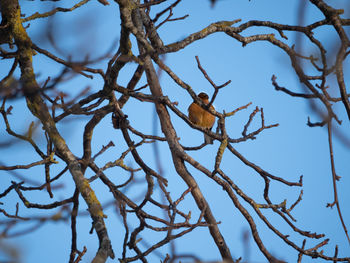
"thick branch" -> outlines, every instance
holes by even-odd
[[[199,188],[196,182],[186,168],[183,160],[180,156],[184,153],[182,148],[177,139],[177,136],[174,128],[171,123],[169,114],[164,104],[157,102],[155,104],[157,113],[161,123],[161,127],[169,145],[172,155],[174,165],[177,172],[186,183],[191,190],[191,192],[200,210],[204,212],[204,217],[207,223],[210,224],[209,229],[212,236],[223,258],[232,263],[232,257],[229,249],[224,239],[221,234],[214,217],[209,206]],[[145,55],[143,59],[143,64],[149,86],[154,97],[158,98],[163,96],[157,75],[149,55]],[[121,7],[120,10],[124,21],[124,25],[132,32],[135,34],[139,41],[139,49],[141,54],[144,54],[145,48],[147,49],[147,45],[143,45],[146,41],[143,37],[142,33],[133,24],[131,16],[130,7],[128,10],[126,1],[118,1]],[[137,11],[134,11],[133,18],[140,27],[141,25],[141,20]],[[143,41],[140,41],[140,37],[142,37]]]
[[[20,6],[17,0],[4,0],[1,4],[1,9],[2,17],[8,21],[13,36],[18,49],[19,59],[23,89],[23,93],[27,100],[27,105],[33,115],[37,117],[42,123],[44,128],[60,155],[67,164],[70,172],[78,189],[88,206],[91,217],[100,241],[100,247],[95,258],[96,262],[104,262],[108,256],[114,259],[114,255],[103,219],[104,216],[102,207],[90,185],[87,179],[85,179],[78,161],[72,153],[58,131],[54,121],[46,105],[40,95],[40,88],[36,81],[32,61],[32,57],[31,40],[27,34],[21,22],[20,12]]]

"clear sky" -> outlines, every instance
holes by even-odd
[[[195,56],[199,57],[202,65],[216,84],[222,84],[229,80],[233,82],[220,91],[214,103],[217,110],[227,112],[251,102],[251,106],[227,120],[228,133],[234,138],[240,137],[245,123],[256,106],[263,108],[266,124],[279,123],[278,127],[266,130],[257,136],[256,140],[240,143],[233,146],[244,156],[272,174],[290,181],[298,181],[303,174],[303,200],[291,213],[298,220],[295,224],[303,230],[325,234],[330,239],[329,244],[324,250],[325,254],[333,256],[335,244],[339,246],[339,256],[349,256],[350,249],[335,208],[326,208],[326,204],[333,202],[332,179],[326,130],[322,128],[310,128],[306,125],[308,116],[314,121],[321,121],[305,100],[291,97],[275,90],[271,83],[271,76],[276,75],[278,84],[296,92],[303,91],[286,55],[271,44],[262,42],[250,44],[244,47],[237,41],[221,32],[194,43],[177,53],[166,55],[165,62],[177,75],[197,92],[204,91],[212,95],[213,89],[197,68]],[[27,30],[34,43],[65,59],[71,54],[73,60],[83,60],[87,53],[93,59],[105,54],[111,47],[116,51],[120,29],[119,9],[112,0],[109,6],[103,6],[96,1],[91,1],[84,6],[70,13],[59,13],[53,20],[43,19],[31,22]],[[293,25],[297,23],[299,1],[219,0],[213,9],[208,1],[198,0],[183,0],[174,10],[174,18],[190,14],[187,19],[166,24],[158,30],[165,44],[180,40],[216,21],[241,19],[245,22],[251,20],[269,20],[274,22]],[[68,262],[71,242],[69,222],[47,222],[33,233],[9,239],[5,241],[20,248],[22,253],[21,262]],[[243,256],[242,233],[249,229],[246,221],[219,186],[199,172],[189,168],[207,198],[234,257]],[[263,203],[263,181],[258,174],[227,152],[223,158],[223,170],[249,196]],[[338,193],[345,223],[350,227],[349,191],[350,179],[349,147],[335,137],[334,144],[336,171],[341,178],[338,184]],[[201,228],[174,242],[179,254],[193,253],[204,260],[216,260],[221,258],[206,228]],[[108,150],[96,163],[100,165],[117,158],[126,148],[119,130],[113,129],[109,116],[96,127],[93,138],[93,152],[97,152],[111,140],[117,146]],[[270,231],[244,201],[240,200],[256,220],[259,233],[267,248],[275,256],[288,262],[296,262],[297,254]],[[149,135],[154,129],[153,120],[155,111],[152,104],[134,101],[123,108],[133,127]],[[98,245],[97,237],[88,233],[91,227],[91,219],[87,216],[85,202],[81,199],[81,214],[78,218],[78,249],[86,246],[88,250],[82,262],[88,262],[95,255]],[[82,134],[88,118],[83,116],[81,120],[73,117],[58,126],[73,153],[79,157],[82,153]],[[159,143],[160,157],[163,174],[169,181],[168,191],[177,199],[187,188],[172,167],[170,154],[165,143]],[[39,160],[28,144],[20,143],[0,150],[0,160],[7,165],[24,164]],[[164,94],[178,104],[178,108],[185,113],[193,99],[164,73],[160,77]],[[106,222],[117,259],[121,256],[121,245],[125,234],[119,219],[115,214],[116,207],[110,204],[105,212],[108,216]],[[55,198],[50,200],[46,192],[29,193],[27,197],[33,202],[48,203],[70,197],[74,191],[74,185],[70,174],[66,174],[59,182],[65,187],[54,190]],[[9,118],[14,130],[24,133],[33,118],[26,108],[24,99],[7,103],[14,106],[13,113]],[[203,142],[202,134],[190,128],[183,120],[171,113],[173,123],[182,144],[188,146],[196,146]],[[58,74],[63,68],[38,53],[33,59],[35,72],[41,82]],[[62,84],[61,89],[73,95],[88,86],[95,92],[102,88],[102,79],[96,75],[93,80],[82,77],[71,79]],[[291,188],[275,182],[271,184],[270,196],[273,202],[279,203],[286,199],[289,207],[298,197],[300,188]],[[198,152],[188,153],[209,169],[213,169],[216,154],[219,144],[215,142]],[[51,9],[53,2],[21,1],[22,12],[27,16],[37,11],[43,12]],[[302,241],[287,225],[271,212],[266,211],[265,215],[285,234],[301,247]],[[327,47],[336,47],[337,34],[330,28],[315,32]],[[96,181],[91,184],[102,204],[109,204],[113,197],[100,182]],[[29,171],[21,170],[16,173],[37,182],[44,182],[44,170],[42,166]],[[13,192],[1,201],[0,207],[13,214],[18,201],[17,194]],[[152,145],[147,145],[140,149],[140,155],[157,171]],[[308,3],[305,23],[310,23],[323,19],[322,13]],[[56,37],[57,49],[52,48],[43,28],[49,23],[58,30]],[[253,262],[267,262],[251,238],[249,259]],[[349,138],[349,125],[344,108],[339,104],[336,108],[343,123],[339,130]],[[51,212],[26,209],[20,202],[19,209],[21,216],[44,216]],[[185,211],[191,210],[193,220],[197,220],[198,212],[193,207],[193,200],[188,196],[180,207]],[[130,78],[136,63],[120,73],[118,84],[125,85]],[[4,191],[14,178],[2,171],[0,175],[0,192]],[[128,173],[112,169],[108,176],[118,183],[123,182]],[[145,191],[145,185],[136,183],[126,190],[133,196],[137,197]],[[280,35],[275,31],[254,28],[246,31],[243,35],[272,32],[280,39]],[[0,61],[0,78],[8,73],[9,65],[6,61]],[[6,133],[2,119],[0,125],[0,142],[4,142],[10,138]],[[305,43],[304,55],[317,54],[313,47]],[[295,35],[285,31],[288,40],[283,40],[291,46],[295,41]],[[331,93],[337,95],[335,78],[331,78],[329,82]],[[46,144],[41,131],[36,140],[42,148]],[[347,1],[329,1],[338,7],[349,5]],[[106,70],[106,58],[93,66]],[[170,248],[166,246],[158,250],[163,259]],[[53,169],[53,175],[64,167],[61,160]],[[56,5],[70,7],[74,1],[60,1]],[[307,242],[307,248],[316,245],[320,240],[315,240]],[[260,126],[260,119],[255,119],[251,129]],[[149,262],[159,262],[159,256],[154,254]],[[128,165],[136,165],[130,156],[125,160]],[[144,242],[153,240],[154,236],[143,236]],[[308,257],[304,262],[320,262],[319,258],[313,261]],[[24,225],[15,230],[27,229],[29,225]],[[138,87],[146,84],[144,76]],[[350,74],[349,69],[345,66],[345,76]],[[93,176],[93,172],[87,171],[87,177]],[[5,257],[0,249],[0,261]],[[133,225],[137,220],[131,219],[131,230]],[[158,123],[157,134],[162,134]],[[343,16],[348,18],[350,9]],[[1,214],[0,220],[7,220]]]

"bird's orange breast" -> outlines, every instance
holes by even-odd
[[[204,128],[206,128],[210,129],[213,127],[215,120],[215,116],[210,113],[204,109],[194,102],[189,106],[188,110],[189,114],[189,119],[195,124]],[[214,110],[214,106],[213,108],[212,104],[210,108]]]

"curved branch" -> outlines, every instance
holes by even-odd
[[[2,17],[6,19],[10,25],[14,39],[18,49],[22,83],[23,87],[23,92],[27,100],[27,105],[32,114],[40,120],[44,128],[60,155],[67,164],[70,172],[78,189],[88,206],[91,217],[100,242],[100,246],[96,255],[95,260],[100,260],[97,262],[103,262],[109,257],[114,258],[114,252],[113,252],[104,221],[104,216],[102,207],[88,181],[84,176],[78,161],[72,153],[61,136],[57,129],[54,121],[46,105],[40,95],[39,90],[40,88],[36,81],[32,63],[32,59],[31,40],[27,34],[21,22],[20,12],[20,6],[17,0],[4,0],[1,4],[1,9]]]

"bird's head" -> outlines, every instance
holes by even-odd
[[[202,92],[198,94],[198,96],[201,100],[202,98],[202,101],[208,101],[209,97],[206,93]]]

